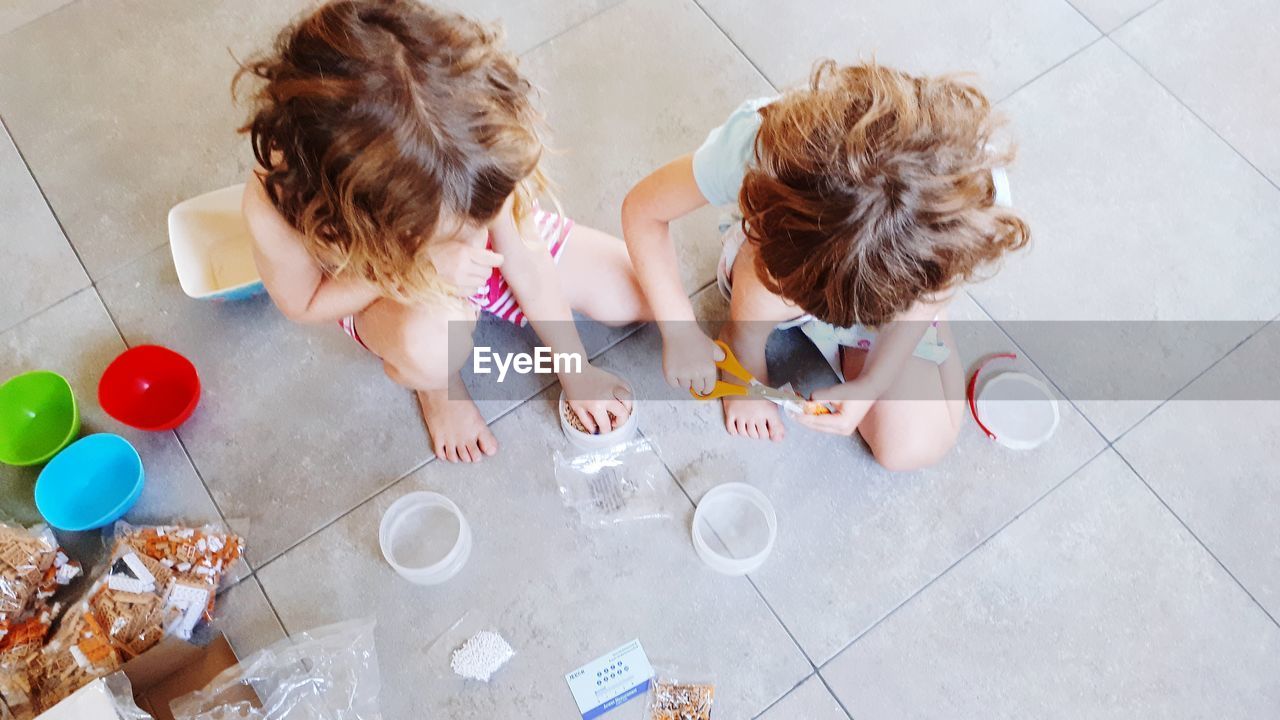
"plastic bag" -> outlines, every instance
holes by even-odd
[[[363,619],[341,623],[294,635],[259,652],[215,678],[206,688],[173,701],[170,706],[178,720],[381,720],[379,706],[380,678],[374,644],[374,620]],[[245,698],[245,690],[253,690],[261,701],[259,706]]]
[[[651,684],[643,720],[711,720],[716,686],[712,677],[705,674],[689,675],[675,668],[658,669]]]
[[[37,526],[30,529],[0,523],[0,637],[4,634],[12,624],[19,622],[34,609],[34,601],[49,598],[59,586],[66,585],[80,573],[79,565],[70,561],[59,547],[52,530],[45,526]]]
[[[212,527],[192,528],[176,526],[136,527],[119,522],[115,529],[115,541],[105,572],[96,578],[81,598],[71,606],[60,622],[56,633],[43,648],[33,675],[39,707],[47,709],[95,679],[115,673],[125,662],[149,650],[167,635],[189,640],[200,622],[211,614],[217,588],[224,574],[239,560],[243,545],[241,539]]]
[[[39,709],[36,689],[38,680],[35,670],[45,640],[58,612],[58,606],[48,604],[54,593],[80,575],[80,566],[68,558],[58,545],[52,531],[42,525],[29,529],[0,523],[0,707],[4,707],[5,717],[23,720],[33,717]]]
[[[501,673],[501,668],[516,655],[517,651],[504,636],[499,625],[483,612],[475,609],[466,612],[432,641],[426,648],[427,665],[438,679],[473,680],[488,682],[492,677]]]
[[[163,634],[188,640],[201,620],[212,614],[217,591],[224,577],[243,555],[242,538],[212,526],[197,528],[174,526],[137,527],[121,522],[115,526],[116,541],[108,583],[112,590],[127,593],[151,593],[163,599],[161,606],[146,609],[163,623]],[[159,641],[128,630],[122,642],[141,646],[141,651]]]
[[[583,523],[589,526],[600,527],[637,520],[670,518],[670,512],[663,506],[661,484],[669,477],[651,441],[640,437],[607,449],[579,454],[567,454],[557,449],[553,457],[557,486],[565,506],[574,509]]]

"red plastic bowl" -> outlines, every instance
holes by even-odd
[[[153,345],[142,345],[127,350],[112,361],[103,374],[98,387],[98,397],[101,407],[112,417],[132,427],[147,431],[164,431],[176,428],[189,418],[198,403],[200,395],[200,381],[194,365],[182,355],[164,347]]]

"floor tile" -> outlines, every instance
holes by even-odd
[[[1280,506],[1280,487],[1276,482],[1275,462],[1280,456],[1280,400],[1273,380],[1269,391],[1261,392],[1258,386],[1274,376],[1275,359],[1280,351],[1280,326],[1273,323],[1119,440],[1115,447],[1154,490],[1274,617],[1280,619],[1280,544],[1277,540],[1275,508]],[[1260,401],[1241,400],[1252,395]]]
[[[702,5],[721,27],[774,84],[780,87],[804,81],[815,61],[826,56],[845,63],[872,60],[913,72],[928,73],[972,72],[994,99],[1004,96],[1097,37],[1098,32],[1065,1],[995,0],[941,5],[923,0],[889,3],[860,0],[836,3],[819,0],[799,0],[782,4],[765,0],[703,0]]]
[[[542,88],[551,134],[547,165],[565,210],[579,221],[619,236],[621,203],[635,183],[670,160],[695,150],[713,128],[721,124],[742,100],[772,93],[770,86],[732,46],[691,0],[631,0],[598,16],[525,56],[524,70]],[[673,225],[687,290],[692,293],[713,279],[719,248],[715,209],[707,208]]]
[[[603,365],[617,370],[637,387],[640,397],[664,398],[645,403],[640,421],[642,431],[657,442],[664,461],[695,501],[720,482],[745,481],[767,494],[778,512],[779,534],[771,559],[752,578],[811,659],[820,664],[1103,448],[1104,442],[1069,405],[1062,404],[1063,419],[1055,438],[1037,450],[1020,454],[993,444],[968,422],[957,447],[939,466],[924,472],[892,475],[875,463],[860,440],[817,434],[791,423],[785,441],[776,444],[725,435],[719,404],[698,404],[665,387],[658,370],[661,351],[655,331],[648,329],[603,355]],[[770,376],[775,384],[791,379],[804,393],[832,383],[834,377],[798,332],[774,335]],[[969,301],[962,299],[953,308],[960,348],[967,367],[978,357],[1008,349],[1011,343]],[[699,318],[723,318],[727,311],[714,287],[698,296]]]
[[[687,672],[708,672],[718,677],[717,706],[725,718],[752,717],[812,670],[746,580],[721,576],[701,566],[688,539],[693,507],[667,474],[659,479],[659,505],[673,516],[668,520],[641,521],[598,529],[583,528],[558,497],[548,450],[564,445],[549,392],[493,425],[504,450],[493,462],[474,467],[432,463],[261,570],[259,577],[290,632],[369,614],[378,618],[378,649],[383,676],[382,708],[386,717],[575,717],[575,709],[562,674],[633,638],[639,638],[657,667],[676,663]],[[458,504],[471,524],[475,543],[467,566],[451,582],[435,587],[416,587],[398,578],[381,558],[377,540],[380,514],[394,500],[413,489],[442,492]],[[450,649],[434,642],[462,617],[471,627],[497,629],[516,648],[516,657],[487,685],[459,680],[447,667]],[[619,717],[639,718],[640,702],[618,711]]]
[[[759,720],[848,720],[849,716],[845,714],[836,700],[817,676],[811,677],[763,714],[759,716]]]
[[[55,10],[75,0],[7,0],[0,7],[0,36]]]
[[[441,4],[485,22],[500,21],[505,32],[508,45],[513,51],[523,53],[618,3],[621,0],[542,0],[514,3],[509,0],[447,0]]]
[[[1280,713],[1280,628],[1274,625],[1110,450],[853,646],[821,671],[851,714],[861,720],[975,717],[992,718],[1259,718]]]
[[[249,577],[219,595],[215,608],[212,628],[224,634],[241,660],[286,637],[285,632],[274,614],[258,581],[253,577]]]
[[[5,280],[0,286],[0,332],[88,285],[89,281],[79,261],[64,236],[12,142],[0,126],[0,227],[5,228],[0,235],[0,256],[4,256]]]
[[[1280,53],[1274,40],[1280,33],[1280,6],[1270,0],[1225,0],[1208,4],[1189,0],[1166,0],[1117,32],[1113,38],[1275,183],[1280,185],[1280,145],[1276,141],[1276,117],[1280,111]]]
[[[97,385],[104,369],[125,347],[94,290],[87,289],[0,335],[0,379],[35,369],[54,370],[69,379],[82,416],[81,437],[96,432],[117,433],[133,443],[142,459],[147,481],[140,499],[125,519],[140,524],[183,522],[197,524],[219,522],[219,512],[172,432],[150,433],[134,430],[106,416],[97,403]],[[33,499],[34,482],[41,468],[18,468],[0,465],[0,494],[4,511],[25,524],[41,521]],[[98,532],[59,534],[71,553],[88,567],[99,560],[106,550]]]
[[[1113,439],[1254,330],[1248,322],[1272,318],[1280,309],[1280,291],[1271,269],[1280,265],[1280,194],[1109,40],[1102,40],[1003,103],[1020,143],[1020,156],[1011,172],[1014,200],[1032,227],[1032,248],[1012,258],[993,280],[974,286],[970,292],[997,321],[1023,322],[1009,332],[1103,432]],[[1081,332],[1109,334],[1116,329],[1092,321],[1150,321],[1151,328],[1133,327],[1133,340],[1098,346],[1082,341]],[[1100,363],[1115,367],[1117,376],[1153,384],[1163,395],[1130,397],[1128,381],[1109,384],[1090,368]],[[1240,321],[1238,325],[1204,322],[1186,337],[1161,340],[1161,322],[1182,321]],[[1055,325],[1044,321],[1091,321],[1077,326]]]
[[[231,103],[229,85],[237,65],[232,55],[242,58],[263,47],[304,2],[256,2],[252,0],[188,4],[159,1],[104,0],[76,3],[0,37],[0,67],[23,69],[0,74],[0,104],[8,128],[93,279],[166,242],[166,213],[177,201],[244,180],[253,160],[246,141],[235,133],[247,112]]]
[[[1157,4],[1162,0],[1070,0],[1072,5],[1104,32],[1111,32],[1153,5]]]

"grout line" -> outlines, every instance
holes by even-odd
[[[1103,37],[1109,34],[1104,30],[1087,15],[1079,9],[1073,0],[1065,0],[1066,4],[1080,16],[1084,20],[1088,23]]]
[[[818,667],[798,640],[790,628],[783,620],[780,615],[766,597],[755,581],[750,575],[744,576],[769,611],[786,633],[798,650],[809,664],[812,671],[816,672]],[[720,540],[721,544],[727,546],[719,536],[719,532],[716,532],[717,539]]]
[[[1222,569],[1276,627],[1280,629],[1280,623],[1227,566],[1208,546],[1170,505],[1164,499],[1138,471],[1129,460],[1118,450],[1114,450],[1116,454],[1134,474],[1165,509],[1191,536]]]
[[[1261,177],[1263,181],[1280,191],[1280,184],[1273,180],[1227,139],[1210,123],[1195,110],[1176,93],[1151,70],[1121,44],[1113,40],[1112,43],[1154,81],[1171,97]]]
[[[830,695],[835,701],[840,708],[850,720],[854,720],[854,717],[834,690],[830,685],[825,677],[819,672],[814,673],[822,683]]]
[[[1158,402],[1158,404],[1118,435],[1111,443],[1113,445],[1120,442],[1125,437],[1162,408],[1172,402],[1192,385],[1212,370],[1254,337],[1269,327],[1280,315],[1276,315],[1271,320],[1261,321],[1259,327],[1247,335],[1176,390],[1167,398]]]
[[[759,75],[773,90],[776,93],[780,92],[777,85],[762,69],[749,54],[747,54],[737,42],[720,24],[701,3],[701,0],[690,0],[717,29],[722,35],[753,68]]]
[[[273,602],[269,596],[260,578],[256,577],[256,571],[253,577],[258,588],[281,629],[287,638],[290,634]]]
[[[1016,94],[1047,75],[1101,41],[1108,37],[1105,35],[1100,35],[1021,84],[992,103],[993,106],[1002,104]]]
[[[9,325],[4,327],[0,327],[0,335],[8,332],[33,319],[47,311],[50,310],[86,290],[93,289],[93,284],[88,284],[73,291],[69,294],[53,301],[47,305],[37,310]]]
[[[629,0],[616,0],[607,6],[573,23],[567,27],[540,41],[534,45],[518,53],[518,57],[522,59],[537,50],[547,45],[599,17],[627,3]]]
[[[50,217],[53,218],[65,242],[72,252],[80,266],[85,277],[90,282],[86,287],[94,286],[93,278],[83,260],[79,251],[71,241],[62,221],[52,207],[51,203],[44,189],[37,178],[32,167],[10,131],[2,115],[0,115],[0,130],[14,150],[32,183],[36,188]],[[29,317],[34,317],[38,312]]]
[[[943,578],[952,570],[995,538],[1007,528],[1072,479],[1099,457],[1112,448],[1108,446],[1101,449],[1061,480],[1048,489],[1028,505],[1006,521],[936,575],[854,637],[818,667],[819,672],[829,665],[850,648]]]
[[[752,720],[759,720],[759,718],[768,713],[770,709],[779,704],[816,675],[816,671],[812,671],[793,686],[780,696],[771,702],[762,710],[752,716]]]
[[[13,34],[49,16],[62,11],[74,5],[78,4],[79,0],[68,0],[70,1],[41,13],[15,26],[4,32],[0,32],[0,38]]]
[[[1157,6],[1162,4],[1165,0],[1156,0],[1126,19],[1108,33],[1108,37],[1128,25]]]

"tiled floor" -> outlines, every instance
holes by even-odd
[[[956,303],[966,364],[997,350],[1020,349],[1024,369],[1048,378],[1065,396],[1063,422],[1050,444],[1026,454],[1002,449],[970,426],[946,461],[926,472],[889,475],[856,443],[794,429],[782,446],[726,437],[716,408],[663,399],[656,333],[589,331],[588,346],[647,396],[641,426],[668,472],[659,489],[670,519],[606,530],[583,529],[557,499],[548,449],[560,445],[549,384],[532,380],[511,400],[484,404],[504,450],[478,468],[431,462],[414,402],[335,329],[290,326],[265,299],[220,305],[190,301],[180,291],[166,250],[165,210],[177,200],[240,180],[250,163],[227,87],[235,63],[306,2],[20,1],[0,4],[0,141],[0,378],[40,366],[66,373],[83,402],[86,429],[122,432],[141,449],[151,481],[131,520],[225,521],[249,538],[251,564],[220,606],[220,622],[243,654],[294,631],[358,614],[376,616],[386,718],[574,718],[562,673],[635,636],[656,661],[717,678],[720,718],[1268,718],[1280,716],[1280,396],[1253,403],[1220,399],[1224,384],[1273,375],[1280,346],[1280,134],[1274,120],[1280,108],[1280,5],[1270,0],[983,0],[967,3],[733,0],[451,0],[481,17],[506,19],[511,43],[542,90],[556,150],[549,164],[569,212],[614,233],[625,189],[657,164],[689,150],[740,101],[802,78],[813,57],[870,58],[920,71],[974,70],[1010,119],[1022,152],[1013,173],[1015,201],[1032,223],[1035,247]],[[1080,371],[1050,334],[1027,332],[1027,320],[1232,320],[1174,347],[1137,348],[1168,381],[1168,395],[1120,403],[1082,395]],[[175,433],[143,435],[109,420],[92,400],[104,364],[128,344],[166,343],[195,359],[207,388],[196,416]],[[473,522],[476,547],[464,573],[438,589],[410,587],[381,562],[375,534],[380,511],[401,494],[424,487],[454,498]],[[771,561],[750,578],[723,578],[700,565],[687,538],[694,501],[727,479],[754,483],[776,504],[781,532]],[[431,641],[464,614],[504,631],[519,655],[489,686],[457,682]],[[726,313],[710,282],[718,245],[710,210],[678,225],[686,284],[709,323]],[[777,373],[814,388],[831,375],[800,339],[782,333],[770,347]],[[32,522],[31,472],[0,467],[4,512]],[[525,348],[533,336],[490,322],[479,331],[494,346]],[[93,555],[95,537],[68,538],[81,555]]]

